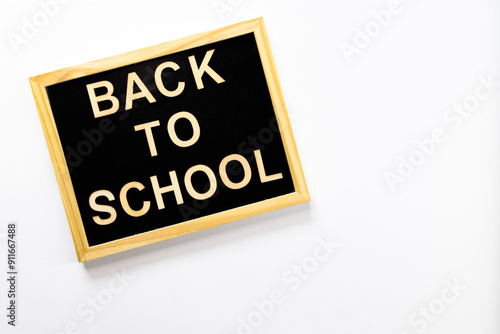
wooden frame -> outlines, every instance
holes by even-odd
[[[307,201],[310,199],[292,132],[262,17],[233,25],[120,55],[29,78],[52,161],[74,242],[78,259],[81,262],[182,235],[247,217]],[[295,192],[233,209],[217,213],[95,246],[89,247],[68,168],[48,98],[46,87],[54,84],[131,64],[180,51],[253,32],[254,33],[272,100],[294,184]]]

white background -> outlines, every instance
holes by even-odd
[[[5,231],[8,222],[17,222],[19,250],[18,327],[6,325],[7,281],[0,279],[0,333],[246,333],[292,333],[393,334],[410,333],[499,334],[500,242],[500,135],[498,86],[458,125],[442,119],[449,108],[473,99],[482,77],[500,82],[500,3],[495,0],[401,0],[399,12],[378,32],[372,13],[387,8],[389,1],[256,1],[236,0],[158,1],[146,0],[94,1],[69,1],[16,51],[9,41],[9,34],[21,34],[24,18],[30,21],[43,9],[37,1],[3,0],[0,11],[1,38],[0,129],[0,268],[6,268]],[[68,224],[30,87],[28,77],[141,48],[263,15],[312,200],[303,204],[81,264],[77,262]],[[385,173],[396,173],[403,159],[419,157],[417,141],[425,141],[440,127],[447,137],[391,190]],[[315,267],[312,257],[319,239],[338,242],[338,249]],[[358,52],[347,58],[340,49],[344,42],[354,46],[357,29],[372,29],[369,45],[363,46],[358,35]],[[116,294],[108,290],[115,274],[123,272],[134,278]],[[285,300],[261,312],[255,304],[270,298],[273,291],[282,291]],[[292,265],[307,265],[310,272],[298,285],[290,283]],[[90,320],[88,303],[93,297],[105,302]],[[458,293],[447,290],[447,282],[460,285]],[[221,13],[214,7],[223,3],[231,9]],[[428,318],[419,314],[429,308]]]

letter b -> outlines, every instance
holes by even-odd
[[[119,108],[119,99],[112,95],[114,90],[112,83],[108,81],[101,81],[94,83],[87,85],[87,89],[92,108],[95,118],[96,118],[113,114],[117,112]],[[112,105],[111,107],[105,110],[101,110],[98,103],[103,101],[110,101]],[[107,89],[106,93],[102,95],[97,96],[95,90],[103,87]]]
[[[238,321],[237,334],[252,334],[254,331],[245,320],[240,317],[238,317]]]
[[[384,27],[386,27],[391,22],[392,18],[391,13],[388,11],[383,9],[379,11],[378,12],[374,11],[371,12],[372,17],[380,24]]]
[[[59,4],[54,0],[48,0],[46,1],[39,1],[39,3],[41,7],[50,17],[54,17],[59,11]]]
[[[85,128],[82,132],[86,138],[87,138],[96,146],[100,145],[102,142],[103,138],[103,134],[97,129],[93,129],[89,131],[88,132]]]
[[[259,311],[264,315],[267,317],[271,316],[274,311],[274,304],[269,300],[264,300],[261,302],[255,301],[254,304]]]
[[[424,139],[424,140],[420,142],[416,140],[415,143],[427,156],[429,156],[433,154],[436,148],[436,146],[434,142],[430,139]]]

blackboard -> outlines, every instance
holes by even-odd
[[[228,27],[103,60],[30,78],[74,240],[79,261],[84,261],[217,225],[241,218],[309,200],[308,194],[262,19],[256,19]]]

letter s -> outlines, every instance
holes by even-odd
[[[418,317],[418,314],[419,313],[415,312],[410,315],[409,320],[411,326],[415,326],[416,327],[420,326],[421,327],[417,329],[419,332],[423,332],[428,327],[427,322],[425,319],[421,319],[417,320],[414,318]]]
[[[87,319],[84,320],[88,323],[94,319],[95,317],[95,311],[89,308],[85,310],[84,309],[86,305],[85,303],[82,303],[77,306],[77,315],[84,317],[87,316]]]

